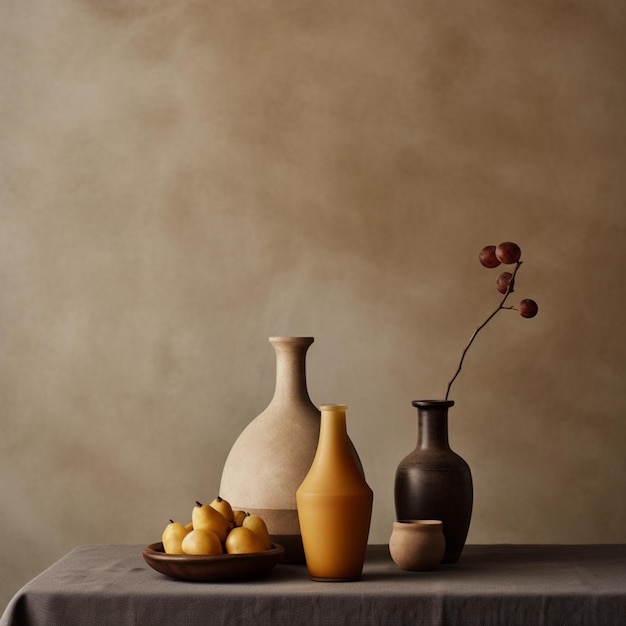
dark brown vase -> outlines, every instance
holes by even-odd
[[[417,448],[400,462],[395,475],[395,500],[396,516],[398,520],[417,519],[442,520],[446,547],[443,563],[455,563],[462,553],[470,524],[473,502],[473,487],[470,469],[466,461],[450,449],[448,438],[448,409],[454,405],[453,401],[434,400],[412,401],[418,412],[418,435]]]

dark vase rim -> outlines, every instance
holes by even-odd
[[[454,400],[412,400],[412,406],[419,408],[441,408],[443,407],[448,408],[454,406]]]

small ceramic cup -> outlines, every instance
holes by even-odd
[[[445,541],[442,520],[400,520],[393,523],[393,528],[389,543],[389,548],[392,559],[400,568],[411,571],[423,571],[435,569],[442,561],[445,551]]]

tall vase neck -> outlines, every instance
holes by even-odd
[[[273,401],[278,402],[287,401],[291,402],[296,401],[307,403],[311,402],[308,392],[306,380],[306,354],[309,347],[315,340],[311,337],[270,337],[269,341],[274,347],[276,354],[276,381]]]
[[[350,466],[357,470],[352,457],[352,452],[347,432],[346,415],[347,407],[343,405],[321,405],[320,435],[314,463],[326,467],[331,467],[339,462]]]
[[[449,448],[448,429],[448,409],[455,403],[451,401],[417,401],[412,404],[418,408],[418,448]]]
[[[344,405],[322,405],[321,410],[320,437],[320,447],[328,446],[349,448],[348,441],[346,419],[346,413],[347,407]]]

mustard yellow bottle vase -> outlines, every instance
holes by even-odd
[[[297,509],[307,568],[311,579],[318,581],[353,581],[361,578],[367,546],[373,503],[373,494],[354,458],[347,432],[345,405],[328,404],[321,406],[321,420],[318,446],[310,469],[296,493]]]

